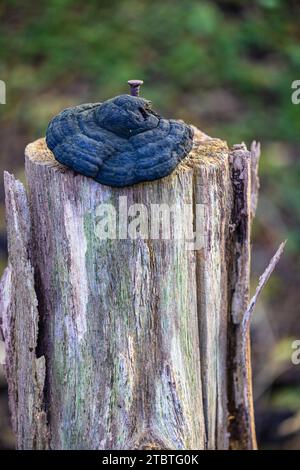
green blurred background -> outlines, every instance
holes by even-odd
[[[64,107],[91,101],[99,101],[127,91],[126,81],[131,78],[144,78],[142,94],[153,101],[154,107],[167,117],[181,118],[196,125],[209,135],[224,138],[230,144],[245,141],[248,146],[253,139],[262,141],[262,156],[260,169],[261,187],[258,211],[253,234],[252,284],[254,289],[258,278],[280,242],[288,237],[285,254],[267,286],[255,312],[252,329],[255,404],[259,446],[263,448],[300,449],[300,367],[291,364],[292,340],[300,339],[299,290],[300,244],[300,106],[291,103],[291,83],[300,78],[300,3],[296,0],[213,1],[179,0],[126,0],[122,1],[42,0],[38,2],[2,0],[0,7],[0,78],[7,84],[7,105],[0,105],[0,167],[16,174],[20,179],[24,178],[23,150],[27,143],[43,135],[50,118]],[[1,369],[0,378],[0,448],[13,447],[14,443],[8,422],[6,383]],[[3,184],[1,180],[0,195],[0,242],[1,272],[6,265],[6,245]]]

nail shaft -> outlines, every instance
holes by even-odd
[[[133,96],[139,96],[139,93],[140,87],[144,82],[141,80],[129,80],[128,83],[130,87],[130,94]]]

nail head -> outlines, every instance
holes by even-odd
[[[139,90],[140,86],[144,83],[143,80],[138,80],[132,79],[134,80],[128,80],[128,83],[130,87],[130,92],[132,96],[138,96],[139,94]]]

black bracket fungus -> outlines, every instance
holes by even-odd
[[[125,94],[113,98],[102,103],[86,104],[66,109],[52,119],[47,129],[46,136],[46,144],[59,162],[79,173],[92,178],[105,185],[120,187],[161,178],[170,174],[187,154],[191,151],[193,143],[193,129],[182,121],[164,119],[154,112],[149,101],[138,96],[132,96]]]

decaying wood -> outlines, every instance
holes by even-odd
[[[253,219],[255,215],[257,206],[258,198],[259,186],[259,182],[258,171],[260,156],[261,147],[259,142],[253,141],[251,145],[251,159],[250,163],[251,173],[251,218]]]
[[[5,340],[6,356],[5,366],[9,389],[9,399],[13,428],[16,435],[18,449],[45,448],[46,428],[45,422],[46,416],[43,407],[43,395],[45,372],[45,361],[43,356],[37,359],[36,352],[38,329],[38,319],[37,300],[34,285],[33,269],[28,255],[30,248],[30,216],[27,198],[23,185],[5,172],[5,179],[8,241],[9,265],[4,274],[5,287],[3,296],[5,307],[2,311],[2,327]]]
[[[281,243],[279,247],[274,255],[270,261],[267,267],[261,276],[260,276],[258,285],[255,292],[254,296],[252,297],[247,309],[243,315],[242,328],[242,337],[245,338],[249,330],[250,324],[251,316],[253,312],[259,296],[270,277],[281,257],[286,244],[286,240],[285,242]]]
[[[251,377],[251,364],[249,332],[246,340],[247,346],[245,355],[244,340],[241,335],[240,326],[243,320],[243,315],[247,307],[249,299],[250,271],[250,237],[252,208],[251,203],[251,184],[252,176],[255,172],[254,167],[251,163],[251,154],[244,144],[233,146],[229,157],[231,178],[233,191],[233,199],[230,226],[230,237],[228,241],[229,271],[229,288],[231,292],[228,304],[229,317],[228,322],[228,353],[227,357],[228,383],[228,400],[230,449],[256,449],[256,444]]]
[[[6,267],[0,281],[0,340],[4,342],[3,326],[2,317],[5,318],[7,317],[7,312],[9,304],[9,302],[11,294],[11,271],[10,267]]]
[[[229,150],[225,142],[209,138],[197,130],[194,148],[173,174],[163,179],[126,188],[110,188],[75,173],[56,163],[42,138],[26,148],[27,195],[22,185],[7,173],[5,178],[9,252],[9,265],[2,281],[2,318],[6,352],[6,369],[9,386],[11,412],[19,448],[84,449],[202,449],[255,448],[248,336],[246,354],[240,330],[249,301],[250,226],[255,210],[258,186],[257,171],[259,148],[254,144],[251,155],[243,144]],[[182,209],[185,204],[199,212],[196,229],[203,234],[202,244],[194,250],[188,248],[184,239],[152,239],[141,234],[134,239],[101,239],[97,234],[100,204],[111,204],[118,210],[120,199],[126,197],[128,207],[142,203],[151,215],[151,204],[165,204]],[[170,234],[177,231],[173,217],[170,226]],[[119,221],[123,231],[124,221]]]

